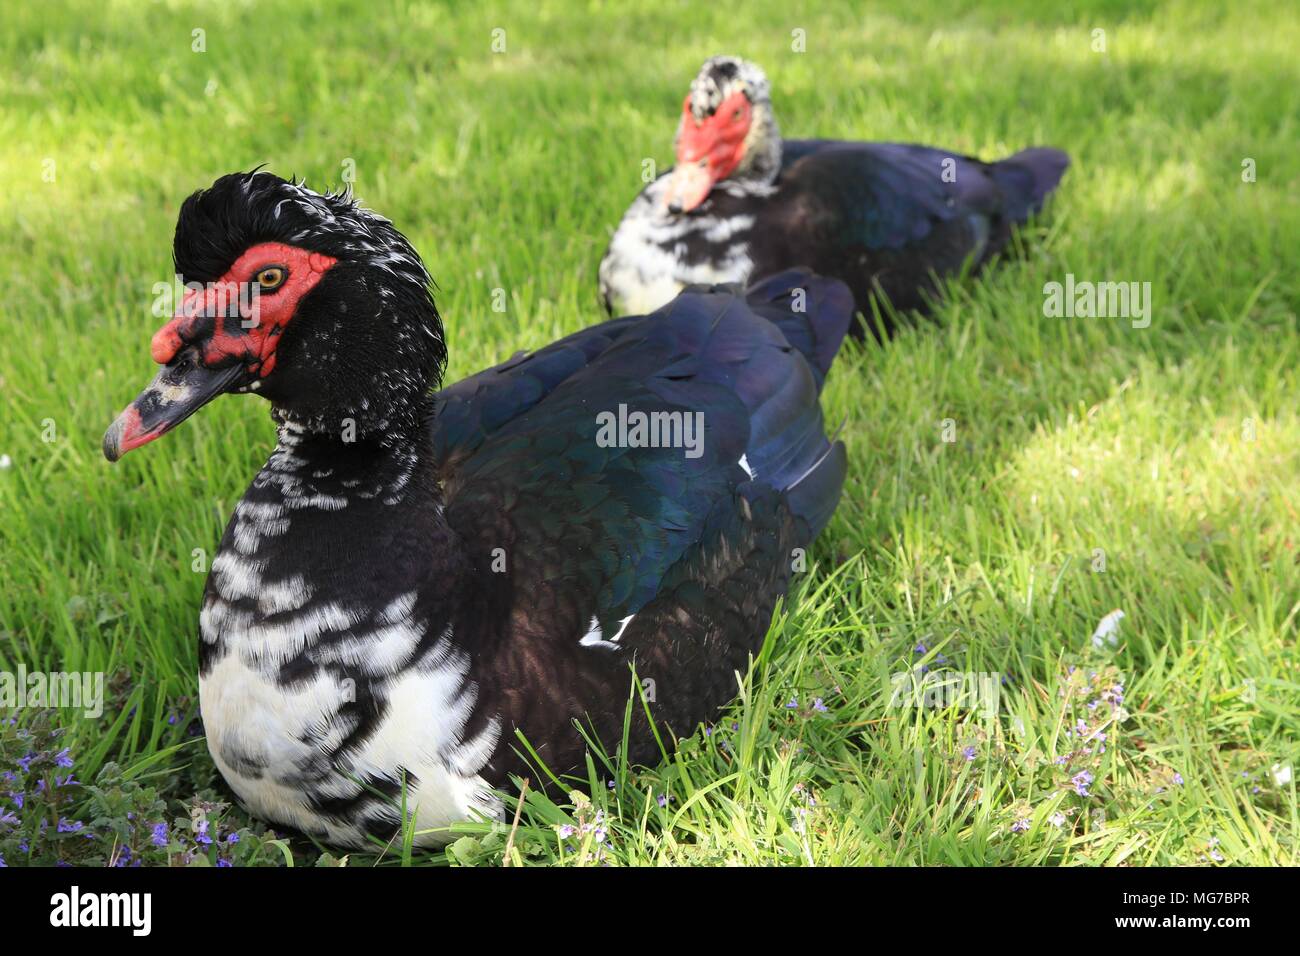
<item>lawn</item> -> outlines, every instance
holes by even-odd
[[[0,670],[104,672],[104,713],[0,709],[0,769],[25,806],[0,793],[0,857],[7,862],[342,863],[322,848],[276,836],[231,803],[198,733],[196,620],[207,564],[234,505],[274,442],[265,404],[255,396],[222,400],[162,442],[111,466],[99,454],[102,431],[149,377],[155,284],[171,281],[170,234],[180,200],[223,173],[262,164],[320,188],[353,177],[357,194],[405,230],[436,276],[451,356],[448,381],[602,319],[595,271],[611,230],[640,186],[644,159],[670,164],[672,135],[687,84],[707,55],[734,51],[765,66],[786,135],[919,141],[994,158],[1031,143],[1058,145],[1075,158],[1050,213],[1024,233],[1023,249],[981,277],[952,283],[945,304],[886,342],[848,345],[831,373],[824,406],[850,448],[846,492],[733,708],[650,769],[592,761],[590,797],[531,787],[515,825],[467,825],[449,851],[412,851],[399,844],[349,856],[346,864],[1259,864],[1299,863],[1300,629],[1300,272],[1299,21],[1269,2],[995,3],[827,4],[797,15],[779,0],[741,5],[576,3],[549,0],[483,5],[92,2],[9,5],[0,40]],[[1044,284],[1077,280],[1151,283],[1151,321],[1046,316]],[[935,674],[984,688],[977,705],[936,692]],[[1112,610],[1125,612],[1111,637],[1092,635]]]

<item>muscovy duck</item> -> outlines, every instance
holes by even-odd
[[[501,808],[493,792],[527,770],[518,730],[553,772],[569,772],[585,763],[578,720],[611,748],[619,745],[634,678],[652,692],[655,722],[687,735],[731,699],[806,548],[836,507],[846,468],[845,447],[825,436],[818,394],[852,316],[852,296],[841,282],[791,270],[738,294],[729,289],[689,290],[652,316],[609,320],[436,392],[447,353],[423,260],[393,224],[341,194],[321,194],[263,171],[226,175],[183,202],[174,238],[175,267],[192,291],[151,343],[159,374],[106,431],[103,450],[109,461],[164,434],[220,393],[253,391],[270,401],[279,443],[234,510],[207,580],[200,619],[200,700],[208,747],[225,780],[252,813],[345,848],[392,837],[403,795],[421,831]],[[627,750],[633,763],[653,763],[659,750],[638,698]]]
[[[893,143],[857,143],[826,140],[782,140],[773,113],[768,79],[757,65],[729,55],[707,59],[687,94],[675,140],[676,166],[647,185],[628,209],[614,234],[599,269],[600,295],[610,315],[650,312],[691,284],[744,282],[800,264],[849,283],[859,312],[870,316],[870,297],[882,293],[896,310],[924,309],[938,278],[958,273],[969,260],[977,269],[1007,244],[1013,227],[1038,211],[1069,165],[1068,155],[1051,147],[1030,148],[993,163],[931,147]]]

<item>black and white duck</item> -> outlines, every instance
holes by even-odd
[[[403,796],[421,832],[501,808],[493,793],[528,771],[519,734],[556,773],[582,767],[585,745],[575,720],[617,747],[634,678],[655,683],[654,720],[687,735],[732,698],[806,547],[833,514],[846,470],[844,446],[827,439],[819,406],[820,387],[850,323],[853,299],[843,283],[792,270],[739,293],[728,289],[687,290],[653,315],[607,321],[441,389],[445,337],[425,266],[393,224],[344,195],[318,193],[265,171],[226,175],[182,204],[174,240],[176,272],[194,287],[151,344],[162,369],[104,435],[109,460],[157,438],[223,392],[252,392],[270,401],[278,444],[234,510],[209,574],[199,622],[201,711],[210,753],[230,787],[253,814],[347,848],[394,834]],[[659,750],[638,704],[627,747],[632,762],[653,763]]]
[[[676,165],[644,188],[619,223],[598,271],[601,297],[610,315],[645,314],[667,303],[685,287],[697,283],[742,283],[798,265],[844,280],[852,289],[858,311],[871,316],[871,297],[883,295],[895,310],[924,309],[936,288],[935,279],[957,274],[970,263],[977,270],[1009,242],[1013,228],[1041,208],[1070,163],[1066,153],[1047,147],[1029,148],[992,164],[942,149],[910,144],[781,139],[767,77],[756,64],[728,55],[707,59],[685,98],[675,141]]]

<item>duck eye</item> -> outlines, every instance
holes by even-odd
[[[256,281],[262,293],[276,291],[287,279],[287,269],[282,266],[269,266],[261,269],[256,273]]]

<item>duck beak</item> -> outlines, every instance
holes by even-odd
[[[664,201],[669,212],[676,213],[688,212],[696,208],[705,200],[717,181],[716,168],[711,166],[708,159],[684,162],[680,159],[671,174]]]
[[[701,120],[696,120],[691,111],[689,94],[685,99],[675,144],[676,163],[671,173],[663,201],[668,212],[674,214],[689,212],[704,202],[716,183],[730,175],[738,167],[744,152],[744,141],[750,127],[752,107],[744,91],[738,91],[719,104],[714,114]]]
[[[103,441],[103,453],[110,462],[116,461],[126,452],[152,441],[169,431],[215,397],[236,387],[246,379],[247,371],[240,362],[217,368],[204,366],[198,348],[191,347],[178,352],[173,359],[160,370],[153,380],[117,418],[106,431]]]

